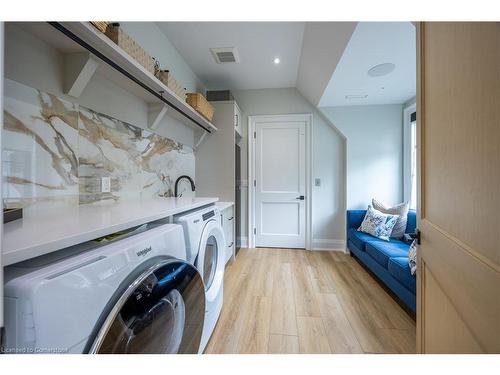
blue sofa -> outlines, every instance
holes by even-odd
[[[416,307],[416,277],[411,274],[410,268],[408,262],[408,255],[410,242],[395,239],[391,238],[389,242],[377,238],[357,230],[361,224],[367,211],[365,210],[347,210],[347,247],[353,256],[357,258],[368,268],[391,290],[415,313]],[[406,233],[411,233],[415,232],[416,224],[416,211],[410,210],[408,214],[408,220]]]

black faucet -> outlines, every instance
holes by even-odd
[[[195,185],[193,180],[190,176],[186,175],[182,175],[177,178],[175,182],[174,195],[176,198],[178,195],[178,185],[179,181],[185,178],[186,179],[188,179],[191,185],[191,190],[194,191],[195,191]]]

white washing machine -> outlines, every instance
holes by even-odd
[[[174,217],[175,222],[183,225],[186,245],[187,260],[197,267],[202,277],[204,284],[206,296],[206,312],[202,338],[200,348],[200,353],[203,352],[212,334],[215,327],[221,311],[223,303],[223,284],[226,248],[226,243],[221,221],[221,214],[219,209],[215,206],[210,206],[192,212]]]
[[[205,310],[204,286],[199,273],[186,259],[185,244],[182,227],[178,224],[150,224],[138,233],[95,247],[96,243],[87,243],[5,268],[5,318],[6,340],[5,352],[14,353],[198,353],[203,329]]]

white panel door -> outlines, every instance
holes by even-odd
[[[306,121],[292,121],[266,122],[255,122],[255,227],[256,231],[255,245],[259,247],[272,247],[305,248],[305,221],[306,217],[305,204],[306,178],[306,139],[305,135],[306,127]]]

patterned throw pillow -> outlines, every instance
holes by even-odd
[[[414,240],[410,246],[409,255],[409,264],[412,276],[413,275],[414,275],[416,271],[417,267],[417,247],[416,240]]]
[[[399,239],[403,237],[406,231],[407,221],[407,217],[409,209],[409,202],[405,202],[392,207],[389,207],[380,202],[375,199],[372,199],[372,207],[381,212],[386,214],[399,215],[398,221],[394,227],[390,236],[391,237]]]
[[[385,214],[373,208],[369,205],[365,216],[361,225],[358,229],[358,231],[361,231],[386,241],[389,241],[391,233],[399,217],[398,215]]]

